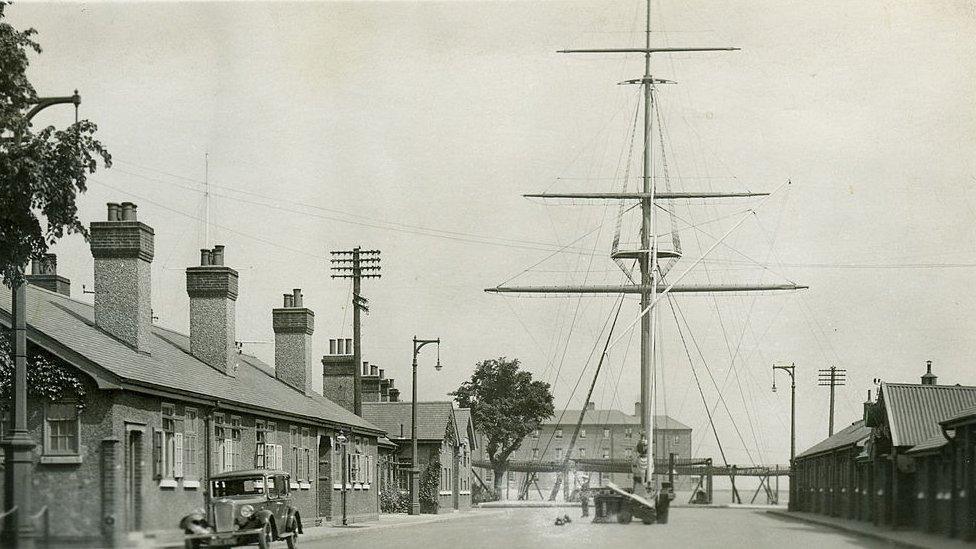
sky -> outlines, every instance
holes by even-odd
[[[560,48],[642,45],[643,2],[602,0],[591,2],[17,3],[7,11],[12,24],[36,28],[44,52],[32,60],[30,76],[40,95],[82,94],[81,117],[95,121],[116,165],[95,174],[79,206],[84,221],[103,220],[106,202],[133,201],[156,232],[152,308],[161,326],[188,331],[184,268],[195,264],[204,245],[225,244],[226,263],[241,272],[236,333],[247,351],[273,364],[271,310],[291,288],[301,288],[316,317],[315,356],[325,354],[331,337],[351,337],[350,283],[329,278],[329,251],[359,247],[382,250],[382,278],[363,282],[371,311],[364,318],[364,359],[381,366],[408,395],[412,337],[441,338],[442,371],[435,372],[436,349],[427,346],[420,356],[420,399],[445,399],[486,357],[517,357],[536,377],[553,384],[557,411],[582,406],[616,303],[615,297],[514,297],[483,293],[495,285],[621,283],[625,278],[608,257],[618,218],[617,204],[525,200],[529,192],[634,189],[642,145],[632,139],[639,89],[616,83],[642,75],[642,59],[627,56],[558,54]],[[669,247],[675,229],[686,257],[671,271],[677,275],[734,228],[683,282],[797,282],[811,287],[803,292],[681,297],[659,312],[660,348],[656,408],[695,429],[695,456],[719,457],[708,423],[708,408],[730,462],[785,463],[789,454],[789,381],[780,371],[772,393],[772,364],[796,364],[799,451],[826,436],[828,390],[816,385],[817,368],[846,368],[847,384],[837,389],[837,429],[856,419],[873,381],[916,382],[930,359],[942,383],[976,384],[972,278],[976,272],[976,42],[976,7],[966,1],[652,1],[652,42],[669,46],[738,46],[739,52],[657,55],[653,74],[678,83],[659,86],[654,148],[657,183],[679,190],[775,191],[769,199],[674,205],[674,225],[663,215],[659,231]],[[624,302],[592,399],[598,407],[632,411],[639,394],[635,297]],[[77,234],[58,243],[59,273],[71,279],[74,297],[90,301],[93,259]],[[48,109],[34,123],[65,125],[74,119],[70,109]],[[621,217],[621,248],[638,240],[632,210]]]

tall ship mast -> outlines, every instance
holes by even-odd
[[[681,279],[739,225],[737,224],[688,268],[665,285],[662,281],[667,270],[662,268],[662,259],[672,265],[681,258],[681,249],[660,249],[657,229],[659,204],[674,200],[697,199],[725,199],[767,197],[771,193],[737,192],[658,192],[654,170],[653,145],[653,114],[657,85],[675,83],[669,80],[655,78],[651,72],[651,57],[655,53],[737,51],[737,47],[656,47],[651,44],[651,0],[646,1],[645,47],[578,49],[559,50],[561,54],[642,54],[644,58],[644,75],[621,83],[641,86],[643,98],[643,150],[642,183],[640,192],[596,192],[524,194],[525,197],[550,199],[638,201],[641,215],[639,248],[631,250],[612,250],[611,257],[614,261],[635,260],[639,268],[640,279],[629,284],[561,286],[498,286],[484,291],[494,293],[578,294],[640,294],[640,388],[641,430],[647,449],[645,478],[658,492],[661,487],[660,475],[655,475],[653,442],[654,405],[653,378],[656,366],[658,302],[669,294],[800,290],[808,287],[796,283],[715,285],[711,284],[679,284]]]

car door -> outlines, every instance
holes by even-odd
[[[277,496],[272,502],[272,509],[276,523],[279,527],[279,533],[283,533],[287,520],[291,499],[289,493],[289,483],[290,479],[288,475],[276,475],[274,478],[274,483]]]

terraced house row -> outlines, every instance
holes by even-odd
[[[975,386],[938,385],[930,363],[919,384],[899,383],[881,383],[876,400],[865,402],[863,418],[797,456],[790,505],[795,510],[865,521],[891,528],[911,528],[968,540],[976,540],[976,392]]]
[[[314,364],[311,343],[316,315],[304,306],[301,290],[290,290],[279,307],[267,312],[274,331],[274,365],[242,352],[236,344],[236,307],[239,273],[227,265],[224,246],[201,251],[200,264],[186,268],[186,287],[190,304],[189,334],[180,333],[152,324],[150,267],[154,256],[154,229],[139,221],[135,204],[109,204],[107,220],[91,223],[91,249],[94,265],[94,304],[70,298],[70,281],[58,274],[54,256],[33,267],[27,294],[29,368],[47,395],[31,395],[28,404],[28,426],[34,440],[33,511],[46,509],[58,535],[73,538],[98,538],[118,544],[131,531],[174,529],[183,515],[204,505],[209,474],[262,467],[289,472],[291,494],[305,526],[339,518],[342,462],[338,435],[344,435],[348,482],[347,513],[350,523],[378,518],[381,475],[394,447],[383,430],[313,390],[317,377],[353,362],[351,345]],[[10,289],[0,285],[0,323],[5,339],[11,327]],[[386,383],[383,398],[397,394]]]

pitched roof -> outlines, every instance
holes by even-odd
[[[470,408],[457,408],[455,411],[455,416],[459,434],[460,432],[465,433],[465,437],[469,439],[469,443],[474,447],[478,444],[474,435],[474,426]]]
[[[976,406],[972,406],[964,409],[941,420],[940,423],[944,424],[951,423],[957,423],[969,419],[976,420]]]
[[[882,383],[881,393],[894,446],[913,446],[932,438],[940,433],[939,422],[954,415],[963,410],[976,405],[976,386],[958,386]]]
[[[811,456],[859,443],[867,438],[871,432],[871,428],[864,426],[864,420],[858,420],[840,431],[816,444],[805,451],[797,455],[797,459]]]
[[[169,390],[193,397],[210,399],[306,418],[315,423],[342,424],[370,432],[380,432],[378,428],[319,394],[307,395],[274,378],[274,368],[252,356],[240,354],[237,377],[223,374],[189,353],[189,336],[153,325],[148,354],[137,351],[116,339],[95,325],[93,306],[44,289],[28,285],[28,336],[33,342],[62,357],[69,355],[74,359],[68,362],[80,362],[106,370],[123,385]],[[10,289],[0,284],[0,323],[10,327]]]
[[[362,402],[363,417],[371,423],[386,431],[390,441],[411,439],[412,418],[411,402],[397,401],[399,402]],[[436,401],[434,402],[417,402],[417,410],[418,440],[442,440],[450,422],[455,421],[453,404],[448,401]]]
[[[912,454],[918,454],[927,453],[941,448],[947,444],[948,440],[940,433],[912,447],[907,453]]]
[[[593,410],[586,410],[582,424],[586,426],[640,425],[642,419],[638,416],[628,415],[618,410],[610,409],[597,409]],[[543,425],[575,426],[581,413],[580,409],[567,409],[542,422]],[[691,430],[691,428],[668,416],[656,415],[654,419],[654,428],[660,430]]]

